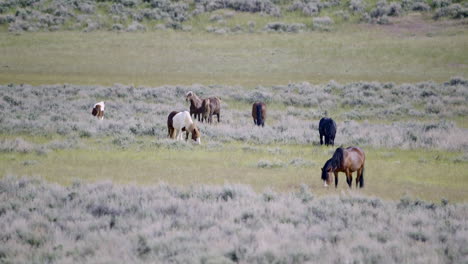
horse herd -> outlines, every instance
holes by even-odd
[[[191,139],[201,145],[201,135],[200,131],[192,120],[192,116],[200,122],[212,123],[212,117],[216,114],[218,123],[220,122],[221,99],[215,97],[211,97],[204,99],[199,98],[194,92],[190,91],[185,96],[187,102],[190,102],[190,111],[173,111],[169,114],[167,119],[168,137],[178,140],[183,140],[183,131],[187,132],[184,140],[188,140],[189,135],[191,134]],[[335,151],[332,157],[326,161],[322,169],[321,178],[325,187],[330,186],[333,175],[335,180],[335,189],[338,184],[338,172],[344,172],[350,189],[352,185],[352,172],[358,172],[355,180],[356,186],[362,188],[364,185],[364,173],[365,155],[363,150],[358,147],[351,147],[345,148],[339,147]],[[320,145],[334,145],[334,141],[337,129],[335,121],[330,118],[322,118],[319,122],[319,127]],[[263,127],[265,124],[267,108],[265,103],[261,102],[255,102],[252,106],[252,117],[255,125]],[[97,103],[93,107],[92,114],[102,121],[104,118],[104,111],[105,105],[102,101]]]

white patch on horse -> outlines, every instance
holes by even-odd
[[[177,114],[173,117],[173,126],[175,130],[176,134],[176,140],[183,140],[183,137],[182,128],[186,127],[186,130],[193,126],[194,124],[189,112],[188,111],[184,111]],[[197,137],[197,142],[201,142],[199,137],[198,139]],[[192,133],[194,132],[190,131],[188,131]]]

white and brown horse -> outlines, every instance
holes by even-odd
[[[322,173],[321,178],[324,182],[324,186],[327,187],[331,182],[331,174],[333,173],[335,177],[335,188],[337,187],[338,181],[338,172],[344,172],[346,175],[347,182],[350,188],[352,183],[352,173],[357,171],[356,182],[356,187],[358,186],[358,182],[360,188],[364,187],[364,173],[365,155],[362,149],[358,147],[349,147],[345,149],[341,148],[337,148],[331,159],[327,161],[322,169]]]
[[[173,139],[182,140],[183,136],[182,135],[183,131],[186,131],[186,141],[190,133],[193,134],[191,138],[199,144],[201,144],[201,138],[200,140],[201,135],[199,130],[196,126],[191,117],[189,111],[178,112],[174,111],[169,114],[167,123],[168,125],[168,131],[169,137]]]
[[[96,103],[93,107],[92,111],[92,115],[97,117],[98,119],[103,120],[104,118],[104,111],[105,105],[103,101]]]

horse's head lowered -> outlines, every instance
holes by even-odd
[[[331,184],[331,178],[332,180],[331,174],[333,173],[334,169],[332,165],[332,164],[331,160],[328,160],[325,164],[323,168],[321,170],[322,172],[321,177],[322,181],[323,179],[324,187],[329,187],[327,186]]]
[[[193,124],[189,127],[189,130],[188,130],[192,135],[192,140],[196,141],[199,144],[201,144],[201,134],[198,128]]]

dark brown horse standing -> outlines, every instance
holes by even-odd
[[[327,187],[331,182],[331,174],[333,173],[335,177],[335,188],[337,187],[338,181],[338,172],[344,172],[347,178],[347,182],[350,188],[352,183],[352,173],[357,171],[356,184],[356,189],[358,186],[358,182],[360,188],[364,187],[364,173],[365,155],[362,149],[358,147],[349,147],[345,149],[341,148],[337,148],[331,159],[327,161],[322,169],[322,173],[321,178],[324,182],[324,186]]]
[[[190,91],[186,94],[186,101],[190,101],[190,115],[192,116],[199,121],[201,121],[202,109],[202,99],[197,96],[194,92]]]
[[[255,125],[262,126],[264,126],[264,124],[266,117],[266,107],[265,103],[261,102],[255,102],[252,107],[252,115]]]
[[[220,118],[221,100],[216,97],[212,97],[204,99],[199,98],[194,92],[190,91],[186,95],[186,101],[190,101],[191,105],[190,106],[190,115],[192,115],[200,121],[207,121],[208,123],[212,123],[212,116],[215,115],[217,116],[218,122],[220,122]]]

